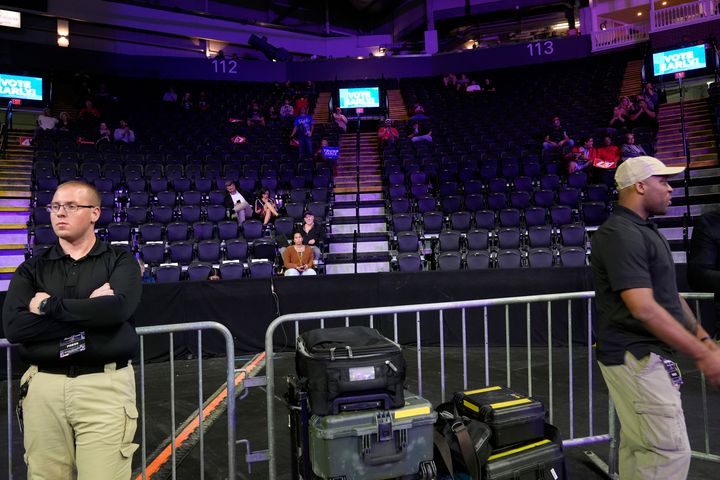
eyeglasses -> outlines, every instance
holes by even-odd
[[[57,214],[62,207],[66,213],[72,214],[76,212],[81,208],[96,208],[96,206],[92,205],[63,204],[53,203],[54,204],[49,204],[45,207],[49,213],[53,213]]]

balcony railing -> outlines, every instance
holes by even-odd
[[[652,32],[666,30],[695,23],[699,23],[720,18],[716,1],[706,0],[699,0],[699,1],[687,3],[655,10],[652,18],[653,24]]]
[[[605,50],[647,41],[649,37],[650,26],[647,22],[645,23],[635,23],[609,29],[593,32],[592,41],[592,47],[593,51],[598,51]]]

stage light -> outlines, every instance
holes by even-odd
[[[57,42],[59,47],[69,47],[69,21],[62,19],[57,19],[57,31],[58,37]]]
[[[276,47],[272,45],[268,42],[266,37],[259,37],[252,33],[248,40],[249,45],[263,53],[268,60],[275,61],[292,61],[293,59],[292,55],[285,49]]]
[[[644,14],[641,12],[637,12],[637,16],[641,16]]]

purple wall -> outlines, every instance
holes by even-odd
[[[500,46],[492,49],[470,50],[452,54],[410,57],[377,57],[360,60],[350,58],[286,63],[277,63],[266,61],[236,60],[225,59],[224,63],[214,60],[113,54],[24,43],[4,42],[0,45],[0,68],[8,72],[26,71],[40,73],[56,70],[65,71],[83,71],[118,76],[178,79],[206,79],[271,82],[288,80],[297,81],[310,79],[316,81],[373,78],[397,78],[439,75],[451,72],[470,72],[581,58],[590,55],[590,43],[588,35],[578,37],[560,38],[538,42]]]

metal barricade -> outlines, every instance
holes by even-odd
[[[226,349],[227,389],[227,434],[228,478],[235,478],[236,421],[235,414],[236,409],[235,386],[235,363],[233,338],[231,332],[222,324],[215,322],[196,322],[194,323],[138,327],[136,331],[140,338],[140,356],[139,361],[141,429],[141,453],[142,479],[146,479],[147,459],[145,389],[145,359],[144,336],[169,333],[170,369],[170,413],[172,429],[171,442],[172,478],[176,478],[176,438],[174,357],[172,353],[174,349],[173,333],[192,331],[197,331],[198,399],[200,467],[200,479],[204,478],[203,391],[202,363],[203,359],[202,344],[202,330],[215,330],[223,335]],[[11,344],[5,339],[0,339],[0,348],[5,348],[7,365],[7,404],[8,480],[13,480],[13,410],[12,375]]]
[[[506,383],[511,386],[510,326],[522,325],[523,318],[511,318],[510,306],[526,304],[525,318],[527,353],[527,394],[533,396],[533,388],[539,385],[533,382],[532,305],[547,303],[547,379],[547,403],[550,423],[554,418],[556,396],[554,392],[556,381],[553,364],[553,313],[563,306],[560,302],[567,302],[567,313],[568,387],[567,398],[562,400],[567,410],[569,425],[564,446],[588,445],[603,442],[611,442],[608,475],[614,476],[617,469],[617,452],[615,412],[612,403],[608,398],[608,433],[596,433],[594,426],[594,368],[592,326],[594,292],[586,292],[511,297],[480,300],[314,312],[284,315],[277,318],[269,325],[265,335],[267,387],[267,411],[269,478],[273,480],[277,478],[275,426],[273,403],[275,396],[274,334],[281,325],[293,322],[296,338],[300,331],[299,322],[317,321],[323,329],[328,319],[345,319],[345,326],[350,325],[350,318],[361,317],[371,328],[379,316],[391,316],[394,341],[398,341],[398,326],[399,316],[405,314],[415,314],[415,334],[418,394],[423,395],[423,341],[421,323],[433,321],[421,316],[427,312],[435,312],[439,333],[439,350],[440,362],[439,383],[441,400],[445,402],[446,388],[446,344],[444,332],[446,311],[459,311],[461,324],[462,374],[462,389],[468,389],[468,315],[476,309],[480,308],[483,334],[484,372],[485,385],[490,384],[490,332],[489,309],[493,307],[504,307]],[[575,392],[574,367],[577,348],[573,346],[573,311],[574,302],[581,302],[585,309],[587,336],[583,341],[587,364],[588,411],[586,428],[583,436],[576,436]],[[696,457],[719,462],[720,457],[710,453],[707,424],[705,430],[705,452],[692,452]],[[694,294],[686,294],[686,299],[695,300],[698,313],[700,300],[713,299],[712,294]],[[707,403],[703,380],[703,402],[707,416]]]

